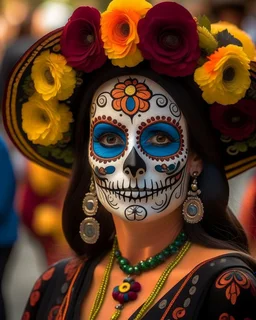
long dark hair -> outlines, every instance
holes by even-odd
[[[91,257],[98,255],[112,246],[115,231],[112,216],[100,204],[96,217],[101,226],[100,237],[96,244],[88,245],[84,243],[79,234],[79,226],[85,216],[82,210],[82,201],[85,194],[89,189],[91,171],[88,160],[88,149],[90,118],[90,107],[93,94],[100,85],[112,78],[117,78],[123,75],[142,75],[153,80],[163,87],[173,98],[185,116],[188,125],[191,147],[202,159],[204,167],[203,172],[197,181],[202,192],[201,196],[205,212],[203,220],[197,224],[191,224],[185,223],[185,231],[192,242],[213,248],[237,250],[248,254],[248,245],[246,236],[242,227],[232,212],[228,209],[229,188],[220,153],[218,136],[213,130],[209,121],[209,107],[201,97],[201,93],[191,77],[181,78],[172,78],[158,75],[150,69],[146,62],[138,67],[121,69],[107,64],[100,70],[89,75],[84,79],[84,85],[80,90],[77,100],[78,111],[76,114],[74,135],[75,139],[74,154],[75,158],[70,185],[64,204],[63,217],[63,228],[65,236],[72,249],[79,255],[85,255]]]

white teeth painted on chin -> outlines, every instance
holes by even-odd
[[[135,188],[136,186],[136,180],[134,179],[133,178],[130,182],[130,188]]]
[[[139,192],[132,192],[132,198],[138,198],[139,194]]]

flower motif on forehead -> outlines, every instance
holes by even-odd
[[[129,116],[132,117],[139,112],[146,112],[149,108],[149,101],[152,97],[152,93],[148,86],[144,83],[139,83],[137,79],[128,79],[123,82],[117,83],[114,88],[111,92],[111,97],[113,98],[112,107],[117,111],[122,111]]]

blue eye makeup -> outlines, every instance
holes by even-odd
[[[110,158],[114,158],[118,156],[125,150],[127,142],[126,136],[122,129],[115,126],[111,124],[103,123],[98,123],[94,128],[92,134],[92,144],[93,150],[96,156],[103,158],[109,159]]]
[[[180,134],[176,127],[167,123],[160,122],[147,126],[142,132],[139,141],[141,149],[150,156],[158,158],[159,157],[166,157],[171,156],[175,154],[179,151],[181,143],[181,139]]]

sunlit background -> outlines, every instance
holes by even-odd
[[[68,182],[63,180],[60,184],[60,177],[52,176],[48,173],[41,172],[39,168],[35,168],[16,152],[7,138],[17,180],[17,211],[20,218],[19,237],[11,254],[4,280],[4,293],[7,299],[7,320],[19,320],[33,283],[48,265],[62,257],[70,254],[60,230],[60,215],[62,203]],[[0,56],[1,66],[0,89],[0,98],[2,99],[4,84],[13,65],[22,53],[39,38],[52,30],[64,25],[75,8],[81,5],[91,5],[103,11],[110,1],[106,0],[43,1],[37,0],[0,0]],[[188,8],[195,16],[203,13],[209,16],[213,22],[220,20],[227,20],[246,30],[256,43],[256,1],[236,0],[182,0],[177,2]],[[239,214],[241,202],[249,180],[253,174],[253,169],[239,177],[231,180],[231,196],[230,205],[236,214]],[[25,193],[28,187],[33,191],[28,197],[41,197],[40,200],[31,212],[27,213]],[[57,206],[50,206],[47,197],[56,200]],[[37,178],[40,176],[47,177],[47,183]],[[150,1],[154,4],[161,1]]]

